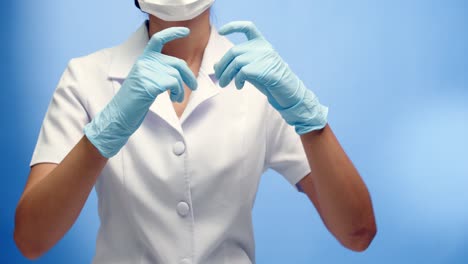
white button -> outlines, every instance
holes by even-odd
[[[177,142],[173,145],[173,150],[174,154],[179,155],[183,154],[185,150],[185,144],[183,142],[179,141]]]
[[[185,258],[181,260],[180,263],[181,264],[191,264],[192,263],[190,259],[186,258]]]
[[[179,202],[177,205],[177,212],[182,216],[186,216],[189,212],[190,209],[188,203],[184,202]]]

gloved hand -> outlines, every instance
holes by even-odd
[[[187,65],[186,62],[180,59],[162,54],[161,51],[164,44],[175,39],[185,37],[190,33],[189,29],[184,27],[172,27],[154,34],[148,43],[143,53],[137,60],[126,79],[119,90],[103,110],[96,115],[91,122],[84,127],[84,133],[90,141],[99,151],[103,156],[108,158],[113,156],[125,145],[129,138],[137,129],[143,121],[151,105],[158,95],[170,89],[170,100],[175,101],[182,102],[184,97],[184,90],[183,83],[186,83],[190,89],[195,90],[197,86],[197,82],[195,76]]]
[[[287,123],[294,126],[297,133],[301,135],[310,131],[321,129],[326,125],[327,121],[328,108],[320,104],[314,93],[306,88],[301,80],[294,74],[267,40],[261,34],[252,22],[244,21],[230,22],[219,29],[220,35],[225,35],[237,32],[245,33],[249,41],[240,44],[230,49],[214,67],[216,76],[221,87],[226,87],[235,77],[235,84],[238,90],[244,86],[245,81],[249,81],[258,89],[267,96],[269,103],[277,110],[278,110]]]

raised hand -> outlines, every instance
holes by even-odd
[[[87,137],[103,156],[108,158],[113,156],[124,146],[128,139],[138,128],[143,121],[151,105],[158,95],[170,89],[170,99],[173,101],[182,102],[184,97],[184,91],[183,82],[194,91],[197,87],[197,80],[185,61],[177,58],[162,54],[161,50],[166,43],[176,39],[186,37],[190,32],[188,28],[182,27],[172,27],[154,34],[148,43],[143,53],[136,61],[126,79],[117,93],[101,112],[96,115],[90,123],[85,126],[84,132]]]

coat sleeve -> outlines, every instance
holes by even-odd
[[[77,77],[79,70],[79,65],[73,60],[71,60],[64,72],[54,92],[43,121],[32,157],[30,162],[30,166],[40,163],[60,163],[63,159],[76,144],[84,134],[83,129],[84,125],[90,121],[86,109],[86,101],[79,88]]]
[[[293,187],[300,191],[296,184],[305,176],[310,173],[311,170],[299,135],[295,132],[294,127],[289,125],[281,116],[279,112],[268,104],[266,123],[266,158],[265,162],[266,168],[270,168],[282,175]]]

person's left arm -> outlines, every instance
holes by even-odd
[[[370,197],[366,187],[355,168],[341,147],[327,123],[328,108],[320,104],[318,99],[292,71],[270,44],[262,35],[252,22],[244,21],[237,21],[228,24],[219,29],[219,33],[225,35],[237,32],[244,33],[249,41],[237,45],[230,49],[214,67],[216,76],[221,87],[226,87],[234,78],[237,89],[242,89],[246,80],[252,84],[266,96],[270,105],[278,111],[285,122],[292,126],[300,137],[312,172],[301,180],[297,186],[305,192],[315,206],[328,229],[345,247],[355,251],[363,251],[368,247],[376,233],[376,226]]]
[[[299,187],[309,198],[315,206],[328,230],[332,233],[343,246],[355,251],[364,251],[370,244],[376,233],[376,225],[372,206],[370,196],[366,187],[358,172],[340,145],[329,125],[326,125],[322,130],[315,130],[301,135],[301,140],[312,171],[298,183]]]

